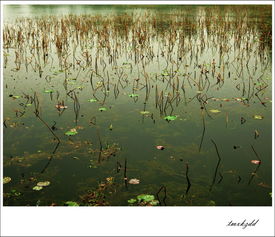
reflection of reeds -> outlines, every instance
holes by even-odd
[[[80,108],[80,104],[77,97],[75,91],[73,95],[74,105],[75,120],[76,125],[78,121],[78,119]]]
[[[166,206],[167,191],[165,186],[163,185],[162,185],[156,194],[156,196],[158,200],[160,205],[162,205],[162,203],[159,196],[160,193],[163,189],[164,195],[164,196],[162,200],[164,205]]]
[[[257,172],[261,164],[261,160],[258,154],[252,144],[251,147],[258,160],[259,163],[258,164],[256,168],[253,173],[252,173],[248,182],[248,185],[251,183]]]
[[[215,184],[217,173],[221,160],[221,158],[216,144],[214,140],[212,139],[211,138],[211,142],[214,144],[215,148],[218,158],[217,164],[215,170],[213,177],[213,178],[209,191],[212,191],[213,185]]]

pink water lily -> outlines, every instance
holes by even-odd
[[[164,146],[159,145],[155,147],[159,150],[164,150],[165,149]]]
[[[262,162],[259,160],[251,160],[251,163],[254,164],[258,165]]]

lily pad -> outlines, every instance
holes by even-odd
[[[128,202],[129,204],[133,204],[137,202],[137,200],[135,199],[129,199]]]
[[[21,97],[19,96],[12,96],[13,99],[17,99]]]
[[[53,90],[51,89],[46,89],[48,90],[44,90],[44,93],[53,93]]]
[[[88,102],[96,102],[98,100],[94,99],[89,99]]]
[[[3,180],[3,184],[6,184],[10,182],[11,180],[11,178],[9,177],[4,177]]]
[[[78,206],[80,205],[76,202],[72,201],[69,201],[65,202],[65,205],[68,206]]]
[[[27,107],[32,106],[32,104],[26,104]]]
[[[11,191],[11,195],[17,197],[21,195],[21,193],[15,189],[12,189]]]
[[[132,98],[133,97],[138,97],[140,95],[136,94],[129,94],[128,96]]]
[[[68,136],[73,136],[77,134],[78,132],[77,133],[76,129],[71,129],[64,134]]]
[[[221,111],[216,109],[215,109],[208,110],[212,113],[220,113]]]
[[[49,181],[45,181],[43,182],[39,182],[38,181],[37,186],[41,187],[45,187],[50,185],[50,182]]]
[[[216,206],[216,205],[215,201],[211,200],[208,202],[209,207],[210,206]]]
[[[104,107],[100,107],[102,108],[97,109],[102,112],[102,111],[106,111],[107,109]]]
[[[262,120],[264,117],[260,115],[254,115],[253,118],[257,120]]]
[[[159,203],[159,201],[157,200],[153,200],[148,203],[153,206],[157,206]]]
[[[154,200],[155,199],[154,195],[144,194],[139,195],[137,196],[137,200],[140,202],[149,202]]]
[[[42,190],[44,188],[40,186],[35,186],[34,185],[33,190],[38,191]]]
[[[177,119],[177,116],[175,115],[171,115],[173,116],[167,116],[163,118],[168,121],[172,121]]]
[[[151,113],[148,111],[140,111],[140,114],[145,115],[147,115]]]

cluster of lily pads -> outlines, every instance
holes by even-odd
[[[33,187],[33,190],[38,191],[42,190],[43,188],[49,186],[50,184],[50,182],[49,181],[45,181],[43,182],[39,182],[36,184],[37,185]]]
[[[154,195],[146,194],[142,194],[138,195],[135,199],[130,199],[128,200],[128,204],[131,206],[157,206],[159,205],[159,201],[155,199],[155,196]]]

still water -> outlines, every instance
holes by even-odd
[[[272,122],[271,7],[267,6],[74,6],[65,5],[37,6],[32,5],[18,6],[4,7],[3,47],[4,70],[3,161],[5,182],[4,187],[4,206],[95,205],[125,206],[134,205],[200,206],[272,206]]]

